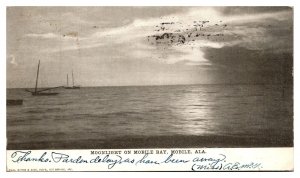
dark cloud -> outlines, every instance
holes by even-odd
[[[211,61],[215,66],[219,66],[219,71],[216,77],[221,80],[225,83],[229,82],[232,83],[266,83],[278,84],[287,83],[292,83],[293,56],[293,54],[288,52],[276,53],[271,50],[251,50],[244,48],[236,46],[226,47],[220,49],[212,48],[207,48],[205,51],[205,57]]]
[[[161,45],[185,45],[194,46],[194,42],[200,41],[204,45],[209,42],[220,43],[233,44],[250,49],[257,49],[290,50],[292,49],[293,37],[293,18],[291,12],[275,13],[273,12],[286,11],[290,7],[229,7],[227,8],[218,8],[222,13],[226,9],[235,13],[239,11],[255,13],[249,21],[246,16],[245,20],[234,20],[230,22],[226,22],[226,18],[223,19],[216,22],[194,20],[194,21],[184,27],[181,24],[181,22],[174,22],[172,21],[158,24],[155,26],[154,35],[148,36],[148,40],[150,44]],[[268,15],[260,17],[258,13],[268,13]],[[171,28],[174,26],[178,28]],[[275,15],[269,15],[273,13]]]
[[[292,7],[280,6],[267,6],[269,7],[263,6],[242,6],[244,7],[238,6],[232,6],[230,7],[217,7],[218,10],[224,15],[237,15],[248,14],[265,13],[271,12],[288,11],[292,11],[293,9]]]

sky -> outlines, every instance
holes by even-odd
[[[113,86],[146,85],[206,84],[234,84],[239,83],[248,84],[292,84],[293,54],[293,9],[289,7],[7,7],[7,57],[6,61],[7,75],[7,88],[13,88],[34,87],[38,61],[41,61],[40,70],[39,87],[50,87],[66,85],[67,73],[70,77],[73,70],[76,85],[87,86]]]

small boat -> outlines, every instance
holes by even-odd
[[[80,89],[80,86],[78,86],[74,85],[74,80],[73,69],[72,72],[72,86],[69,86],[68,75],[67,73],[67,86],[63,87],[66,89]]]
[[[23,104],[23,100],[21,99],[7,99],[6,102],[7,100],[6,105],[9,106],[13,106],[22,105]]]
[[[33,96],[50,96],[60,94],[56,92],[52,92],[44,93],[38,92],[36,93],[32,93]]]
[[[25,89],[25,91],[29,92],[34,96],[51,96],[59,94],[60,93],[52,92],[47,92],[47,93],[43,91],[51,90],[56,88],[60,88],[60,85],[59,87],[45,88],[47,89],[38,90],[38,80],[39,74],[40,60],[39,60],[37,72],[36,82],[35,86],[35,90],[33,91],[32,91]]]

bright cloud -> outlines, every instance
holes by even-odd
[[[29,34],[24,35],[27,37],[38,38],[43,38],[50,39],[59,38],[60,36],[56,34],[52,33],[48,33],[40,34],[31,33]]]

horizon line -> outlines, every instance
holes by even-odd
[[[85,88],[102,87],[140,87],[163,86],[174,86],[191,85],[293,85],[293,83],[195,83],[193,84],[158,84],[140,85],[106,85],[84,86],[80,86],[80,88]],[[35,87],[33,87],[6,87],[6,89],[31,89]],[[42,88],[53,88],[50,86],[46,87],[39,87]],[[64,87],[66,86],[62,86],[60,87]]]

